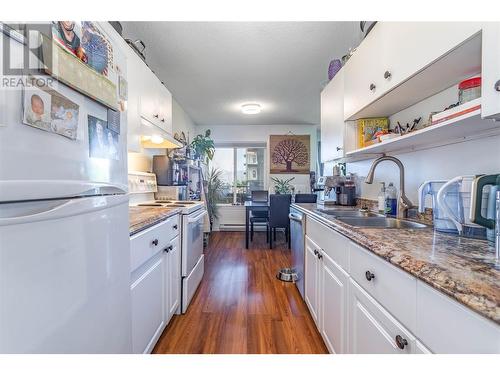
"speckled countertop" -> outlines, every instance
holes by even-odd
[[[353,227],[317,210],[320,206],[313,204],[294,204],[293,207],[313,216],[320,221],[360,245],[391,263],[453,298],[478,313],[500,324],[500,270],[495,268],[494,248],[486,241],[463,238],[457,236],[436,232],[431,227],[423,229],[390,229]]]
[[[172,216],[181,212],[179,208],[153,207],[136,207],[129,207],[129,232],[131,236]]]

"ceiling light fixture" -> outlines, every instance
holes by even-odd
[[[251,115],[260,113],[261,111],[262,110],[260,105],[255,103],[249,103],[247,104],[243,104],[241,107],[241,109],[242,113]]]

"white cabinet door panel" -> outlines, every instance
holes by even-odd
[[[366,292],[357,283],[351,279],[349,288],[350,300],[349,339],[350,353],[355,354],[409,354],[415,351],[415,338]],[[403,343],[401,348],[397,345],[398,340]]]
[[[500,84],[500,22],[489,22],[484,25],[482,36],[482,80],[481,93],[482,97],[481,102],[482,107],[481,114],[483,118],[500,118],[500,87],[498,87],[497,82]]]
[[[321,276],[321,292],[320,297],[321,315],[320,313],[321,327],[320,332],[330,352],[340,354],[347,353],[347,332],[348,328],[347,324],[348,312],[348,290],[349,278],[348,274],[344,271],[327,255],[323,252]]]
[[[147,264],[146,270],[138,276],[131,286],[132,310],[132,344],[134,353],[147,353],[151,352],[165,325],[165,312],[166,296],[164,279],[165,277],[165,258],[161,252],[153,261],[151,265]]]
[[[306,236],[305,253],[305,263],[304,267],[305,279],[305,301],[314,320],[317,326],[319,326],[319,263],[316,253],[320,250],[318,246]]]
[[[344,72],[342,68],[329,83],[321,93],[321,161],[326,162],[344,156],[344,134],[345,130],[344,115]]]

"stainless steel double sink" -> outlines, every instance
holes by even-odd
[[[427,227],[426,225],[412,221],[399,219],[390,217],[386,217],[383,215],[371,212],[357,209],[347,210],[349,209],[336,209],[332,208],[326,209],[319,209],[318,207],[317,211],[332,216],[336,219],[349,225],[357,227],[374,228],[397,229],[422,229]]]

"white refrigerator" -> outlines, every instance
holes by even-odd
[[[59,85],[59,92],[79,106],[77,138],[74,140],[24,124],[22,120],[22,94],[20,90],[10,90],[1,95],[0,154],[0,353],[131,353],[130,253],[129,248],[126,137],[125,126],[118,137],[119,142],[112,158],[95,158],[89,156],[89,143],[88,114],[106,120],[106,108],[64,85]]]

